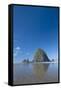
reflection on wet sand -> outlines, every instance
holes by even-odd
[[[49,65],[50,64],[41,64],[43,63],[39,64],[40,63],[36,64],[38,63],[34,64],[33,65],[32,71],[36,78],[41,79],[44,77],[46,72],[47,72]]]
[[[15,85],[20,84],[24,84],[35,83],[39,83],[52,82],[57,82],[58,80],[58,64],[46,63],[31,63],[27,64],[14,64],[14,69],[13,76],[14,74],[13,78],[14,76],[13,82]]]

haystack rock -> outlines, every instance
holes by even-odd
[[[49,62],[50,61],[45,51],[40,48],[38,48],[35,53],[33,60],[33,62]]]

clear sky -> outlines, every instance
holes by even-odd
[[[13,38],[14,45],[13,48],[14,46],[13,50],[14,62],[19,62],[23,60],[24,59],[30,58],[28,59],[32,60],[35,52],[37,48],[42,48],[47,54],[49,58],[50,59],[54,59],[52,58],[56,59],[58,55],[58,8],[52,8],[38,7],[18,6],[14,6],[14,10],[13,15],[14,15],[13,20],[13,31],[14,29]]]

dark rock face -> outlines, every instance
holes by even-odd
[[[40,48],[38,48],[34,56],[33,62],[46,62],[50,61],[46,53]]]
[[[29,59],[25,59],[24,58],[23,63],[29,63],[30,62]]]

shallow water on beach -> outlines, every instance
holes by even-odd
[[[22,63],[18,64],[14,64],[13,67],[13,83],[14,85],[21,84],[26,84],[39,83],[43,83],[54,82],[58,82],[58,63],[31,63],[27,64]]]

